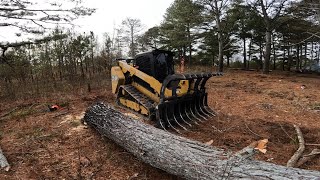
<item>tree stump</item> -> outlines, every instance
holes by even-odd
[[[286,167],[264,162],[249,159],[242,156],[231,156],[223,150],[167,132],[126,116],[115,110],[111,106],[101,103],[97,103],[89,108],[85,115],[84,120],[87,124],[95,129],[102,135],[112,140],[125,149],[144,162],[152,166],[163,170],[169,173],[183,178],[190,179],[236,179],[244,178],[249,179],[316,179],[320,176],[320,172]]]

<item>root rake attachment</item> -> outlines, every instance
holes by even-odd
[[[208,94],[205,87],[206,84],[209,79],[214,76],[221,76],[223,73],[203,73],[199,74],[174,74],[167,77],[164,81],[162,85],[160,96],[160,103],[156,107],[156,113],[157,127],[164,129],[172,129],[179,133],[180,133],[179,129],[188,130],[188,127],[192,127],[193,124],[198,124],[207,120],[211,117],[216,116],[216,114],[208,105]],[[176,93],[180,81],[187,80],[189,83],[189,87],[188,91],[185,95],[178,97]],[[164,93],[166,88],[170,87],[172,91],[172,97],[165,97]]]

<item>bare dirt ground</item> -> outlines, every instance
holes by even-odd
[[[9,172],[0,171],[0,179],[178,179],[178,178],[143,163],[111,141],[102,137],[93,130],[82,125],[81,119],[86,108],[97,101],[113,103],[114,99],[108,87],[104,89],[97,89],[90,93],[84,92],[79,92],[71,94],[59,94],[52,97],[11,102],[5,101],[0,101],[0,145],[12,166]],[[229,71],[223,77],[213,78],[207,84],[209,95],[209,105],[217,111],[218,116],[188,131],[184,132],[183,136],[203,142],[213,141],[213,146],[233,151],[240,150],[256,140],[268,138],[269,142],[266,154],[259,154],[256,158],[263,161],[284,165],[298,148],[298,143],[293,124],[300,125],[307,144],[319,144],[306,146],[306,154],[315,148],[319,148],[320,140],[320,76],[276,73],[269,75],[262,75],[256,72]],[[301,167],[305,169],[320,170],[320,158],[316,158]],[[46,112],[47,104],[57,103],[64,106],[64,109],[54,112]]]

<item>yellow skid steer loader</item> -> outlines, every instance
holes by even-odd
[[[179,132],[178,127],[187,130],[187,126],[191,127],[193,124],[197,124],[207,119],[212,116],[215,116],[215,112],[208,106],[207,99],[207,94],[205,86],[209,78],[222,75],[221,73],[209,73],[187,74],[175,74],[174,69],[173,52],[162,50],[152,50],[154,51],[139,54],[133,59],[117,59],[117,66],[112,67],[111,71],[112,85],[112,92],[117,95],[117,103],[146,116],[151,120],[156,121],[156,126],[163,129],[171,128]]]

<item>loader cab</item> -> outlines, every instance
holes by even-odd
[[[135,58],[135,66],[141,71],[153,77],[162,83],[165,78],[169,75],[175,74],[174,73],[174,63],[173,59],[174,53],[169,51],[161,50],[153,50],[153,51],[140,54],[138,54]]]

